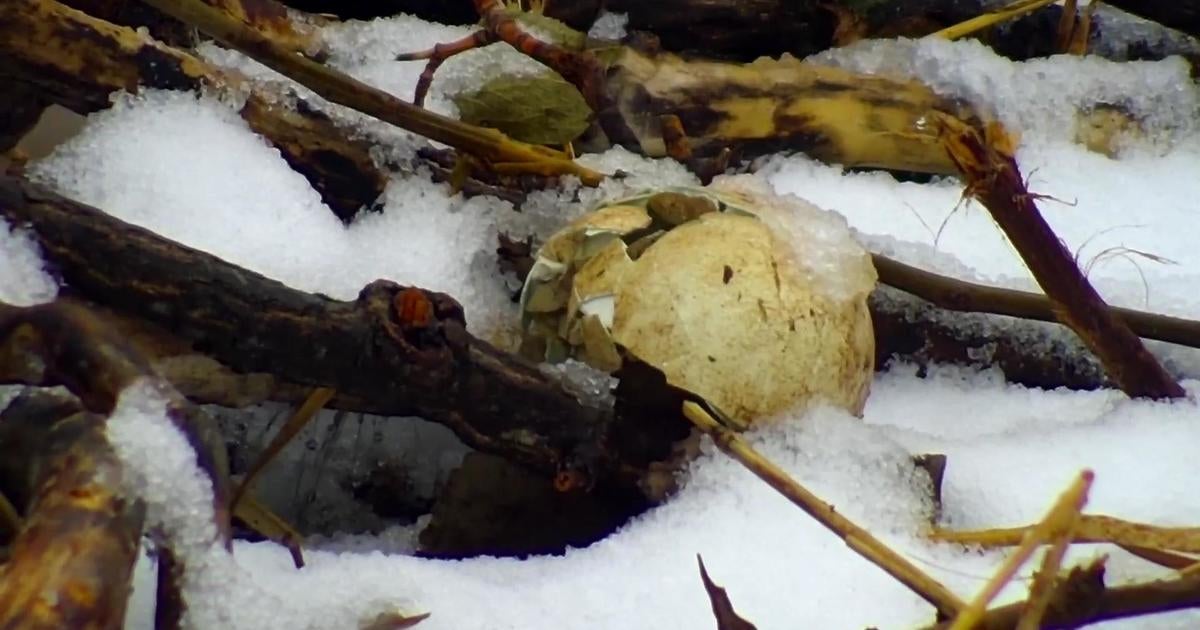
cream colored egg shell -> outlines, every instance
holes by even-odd
[[[736,420],[746,423],[765,422],[800,404],[819,399],[861,415],[873,371],[874,340],[866,298],[877,279],[868,254],[851,237],[843,219],[795,197],[776,197],[759,179],[743,176],[722,179],[708,189],[671,189],[685,194],[706,195],[722,202],[724,212],[708,214],[667,231],[634,260],[629,260],[619,239],[597,248],[596,256],[582,260],[573,274],[570,307],[564,312],[561,331],[579,328],[581,315],[611,326],[611,339],[629,353],[661,369],[671,383],[704,397]],[[554,236],[542,250],[568,266],[580,244],[581,228],[627,234],[648,226],[635,212],[652,193],[621,200],[583,218]],[[589,348],[576,351],[585,360],[597,354],[594,334]],[[595,367],[614,369],[608,359]],[[599,305],[582,314],[583,304]]]

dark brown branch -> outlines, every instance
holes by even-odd
[[[989,126],[986,136],[975,129],[948,117],[942,117],[947,151],[967,182],[966,194],[976,197],[988,210],[1020,255],[1053,304],[1059,319],[1073,329],[1099,358],[1110,377],[1131,397],[1179,398],[1187,395],[1181,386],[1168,374],[1123,321],[1114,314],[1077,267],[1071,254],[1043,219],[1032,194],[1027,191],[1005,133],[998,125]]]
[[[105,436],[103,417],[83,411],[76,401],[58,395],[39,393],[20,396],[0,416],[0,447],[6,471],[4,489],[10,494],[29,498],[24,527],[13,542],[8,562],[0,565],[0,627],[35,630],[65,628],[122,628],[144,520],[144,505],[124,495],[118,486],[122,468]]]
[[[581,405],[560,382],[548,378],[534,366],[473,337],[466,331],[461,307],[448,296],[378,281],[364,288],[356,301],[344,302],[299,291],[181,245],[20,180],[10,178],[0,181],[0,214],[11,223],[29,226],[47,261],[73,291],[87,299],[162,326],[235,371],[269,373],[291,383],[334,388],[338,393],[330,407],[395,416],[419,416],[450,427],[469,445],[553,473],[564,467],[580,466],[585,474],[619,456],[604,449],[611,411]],[[415,308],[397,309],[397,300]],[[422,315],[402,317],[404,311]]]
[[[0,81],[26,87],[44,99],[83,114],[109,108],[111,93],[124,91],[136,94],[142,87],[196,91],[212,90],[248,93],[239,113],[252,129],[276,147],[291,167],[304,175],[336,214],[347,221],[363,207],[371,207],[382,193],[388,178],[370,157],[370,146],[323,114],[299,103],[294,107],[279,105],[288,98],[251,88],[245,78],[233,71],[221,70],[192,55],[163,44],[130,28],[110,24],[50,0],[16,0],[0,3]]]
[[[1045,295],[968,282],[926,271],[874,253],[872,258],[881,282],[919,297],[947,310],[989,313],[1055,323],[1059,321],[1054,311],[1052,303]],[[1110,307],[1110,311],[1126,323],[1132,331],[1144,338],[1154,339],[1200,349],[1200,322],[1126,308]]]
[[[1195,37],[1200,37],[1200,3],[1195,0],[1106,0],[1106,3],[1143,18],[1180,31]]]
[[[1121,587],[1104,587],[1102,564],[1075,569],[1066,577],[1059,580],[1049,606],[1039,627],[1045,630],[1071,629],[1099,622],[1191,608],[1200,608],[1200,574]],[[1009,630],[1014,628],[1023,611],[1025,601],[989,610],[974,630]],[[945,629],[949,624],[941,624],[936,629]]]
[[[88,411],[107,416],[113,411],[123,390],[138,380],[148,378],[158,382],[160,392],[167,400],[167,415],[186,437],[196,453],[198,464],[212,482],[214,515],[217,529],[226,545],[230,545],[229,474],[224,445],[215,422],[164,382],[145,359],[86,309],[68,299],[60,299],[53,303],[23,308],[0,304],[0,371],[0,383],[20,383],[43,386],[64,386],[79,399]],[[0,191],[0,216],[7,207],[5,191]]]
[[[168,548],[159,548],[157,559],[156,589],[154,623],[155,630],[176,630],[182,626],[182,619],[186,609],[186,604],[183,597],[181,584],[184,567],[174,553]]]

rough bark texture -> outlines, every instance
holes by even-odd
[[[567,467],[587,475],[615,454],[604,452],[611,411],[583,406],[560,384],[534,367],[471,336],[465,329],[461,307],[448,296],[378,281],[364,288],[357,301],[344,302],[298,291],[200,252],[193,250],[11,177],[0,182],[0,215],[13,223],[28,225],[50,265],[73,291],[90,300],[165,327],[203,352],[239,372],[266,372],[296,384],[331,387],[339,391],[331,407],[394,416],[419,416],[450,427],[469,445],[552,473]]]
[[[1178,398],[1185,396],[1184,390],[1165,370],[1124,321],[1112,312],[1077,266],[1071,253],[1044,220],[1032,194],[1026,190],[1007,135],[998,125],[989,127],[986,135],[953,120],[944,119],[947,151],[958,167],[967,183],[966,193],[979,200],[985,207],[1021,256],[1026,265],[1052,303],[1059,320],[1073,329],[1103,363],[1107,374],[1131,397]]]
[[[1054,338],[1047,335],[1046,326],[1030,322],[1013,322],[1007,327],[1000,325],[990,314],[948,313],[913,298],[899,295],[894,290],[880,287],[869,302],[876,339],[876,364],[879,369],[887,369],[897,360],[915,364],[922,370],[940,364],[999,368],[1007,381],[1029,387],[1052,389],[1060,387],[1089,390],[1112,386],[1100,365],[1082,344],[1068,338]]]
[[[1200,575],[1195,574],[1145,583],[1108,587],[1104,584],[1104,567],[1102,561],[1088,566],[1074,569],[1064,577],[1058,579],[1050,604],[1038,627],[1047,630],[1067,630],[1105,621],[1200,607]],[[1022,601],[989,610],[974,628],[978,630],[1010,630],[1016,627],[1025,610],[1026,602]],[[950,622],[935,625],[934,630],[944,630],[950,627]]]
[[[1200,37],[1200,1],[1194,0],[1106,0],[1106,3],[1143,18],[1147,19],[1188,34],[1194,37]]]
[[[6,473],[2,487],[8,495],[29,497],[24,526],[13,542],[8,562],[0,566],[0,628],[43,629],[71,628],[116,630],[122,627],[142,528],[144,509],[139,502],[128,500],[119,490],[121,467],[105,438],[102,417],[87,412],[68,398],[43,393],[19,397],[0,416],[0,456]]]
[[[144,29],[155,39],[170,46],[187,49],[199,44],[199,38],[197,33],[180,22],[137,0],[64,0],[63,4],[80,11],[94,18],[118,25],[135,29]]]
[[[83,114],[109,108],[113,92],[137,92],[144,87],[177,90],[239,89],[247,80],[229,71],[221,70],[196,57],[163,44],[128,27],[118,26],[95,18],[50,0],[14,0],[0,4],[0,79],[28,89],[46,100]],[[273,103],[279,98],[251,89],[240,114],[250,127],[278,148],[287,163],[304,175],[336,214],[346,221],[363,207],[372,207],[386,186],[386,176],[370,158],[369,146],[319,112],[298,104],[292,108]]]
[[[167,401],[166,414],[185,436],[196,452],[198,466],[208,475],[213,487],[213,504],[217,530],[228,545],[230,537],[229,496],[229,475],[225,448],[214,422],[162,380],[148,362],[101,320],[72,300],[59,298],[56,302],[23,308],[0,304],[0,383],[19,383],[42,386],[64,386],[79,399],[88,411],[104,415],[111,413],[124,389],[140,379],[149,379]],[[5,191],[0,188],[0,217],[7,208]]]
[[[7,152],[16,146],[24,135],[35,126],[48,103],[39,96],[35,90],[23,85],[6,85],[3,91],[0,91],[0,154]]]

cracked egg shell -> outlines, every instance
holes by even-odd
[[[868,255],[852,239],[844,225],[817,213],[827,213],[795,198],[781,199],[753,183],[734,181],[723,190],[712,188],[685,191],[718,202],[721,211],[702,213],[666,230],[631,258],[623,240],[609,242],[567,272],[571,286],[570,306],[559,312],[560,324],[554,345],[563,344],[568,353],[608,372],[619,367],[614,346],[663,371],[669,383],[700,395],[742,424],[762,423],[795,406],[818,398],[861,415],[874,367],[874,338],[866,299],[876,278]],[[849,290],[828,290],[844,274]],[[618,207],[629,208],[638,201],[625,198]],[[623,233],[626,237],[649,226],[640,225]],[[546,244],[562,235],[579,229],[571,225]],[[653,196],[641,196],[641,206]]]

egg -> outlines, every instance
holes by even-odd
[[[743,426],[777,421],[799,406],[820,401],[861,415],[874,369],[874,336],[867,299],[877,279],[869,254],[853,238],[840,215],[816,207],[798,197],[777,195],[759,179],[749,175],[720,178],[708,187],[677,187],[651,191],[603,204],[553,235],[540,249],[521,294],[523,352],[532,359],[555,362],[573,357],[601,370],[614,373],[630,355],[661,370],[670,384],[698,395]]]

